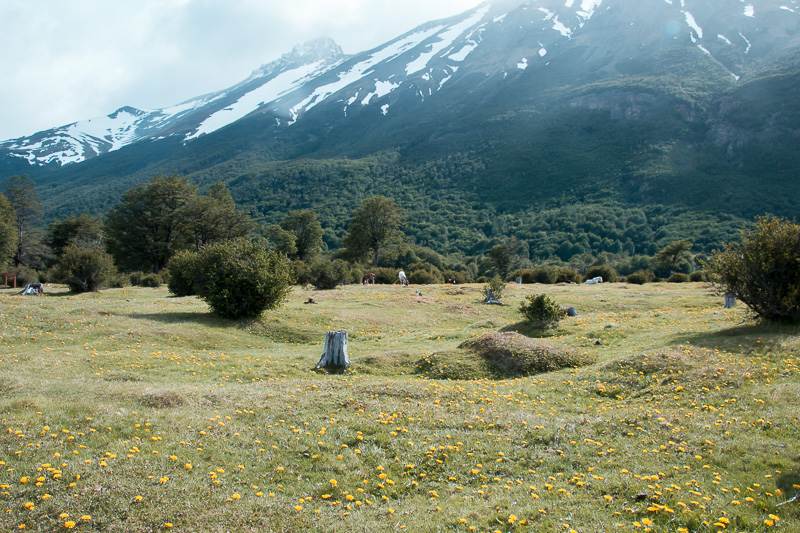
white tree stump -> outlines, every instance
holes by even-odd
[[[724,309],[727,309],[732,308],[736,306],[736,296],[730,293],[726,293],[724,299]]]
[[[322,356],[315,369],[326,368],[343,369],[349,367],[350,362],[347,347],[347,330],[342,330],[338,331],[327,331]]]

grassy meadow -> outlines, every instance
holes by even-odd
[[[492,531],[636,532],[799,531],[800,504],[790,501],[800,490],[800,427],[796,402],[800,396],[800,328],[752,322],[742,306],[723,311],[722,298],[704,284],[618,284],[507,287],[504,307],[482,304],[481,286],[352,286],[322,293],[295,288],[285,305],[250,323],[217,320],[200,299],[171,297],[166,289],[129,288],[75,295],[56,285],[43,297],[19,297],[11,290],[0,290],[0,531],[277,531],[371,532],[380,531]],[[496,375],[479,353],[457,348],[462,342],[488,334],[513,331],[540,335],[522,323],[517,309],[524,296],[542,292],[579,312],[540,341],[581,356],[592,364],[531,376]],[[314,373],[327,329],[348,329],[352,368],[344,374]],[[303,304],[312,295],[318,305]]]

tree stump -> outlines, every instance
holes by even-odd
[[[347,330],[342,330],[338,331],[327,331],[322,356],[315,369],[328,368],[342,370],[349,367],[350,362],[347,350]]]
[[[488,288],[486,298],[484,301],[485,304],[502,305],[500,306],[504,305],[502,302],[495,297],[492,290]]]
[[[727,309],[735,307],[736,303],[736,296],[730,293],[726,293],[725,295],[724,302],[724,309]]]

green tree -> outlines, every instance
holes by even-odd
[[[685,239],[670,243],[658,252],[654,258],[658,268],[667,272],[672,272],[681,261],[688,260],[689,252],[693,247],[693,243],[689,240]]]
[[[92,217],[86,214],[79,215],[70,217],[63,220],[51,223],[48,228],[45,239],[45,243],[56,257],[61,256],[63,249],[70,244],[76,244],[81,247],[96,247],[102,245],[103,239],[102,223],[98,218]]]
[[[104,227],[107,242],[106,246],[120,267],[130,270],[150,270],[157,274],[175,253],[189,245],[191,234],[190,207],[195,199],[197,187],[190,184],[187,177],[172,176],[166,177],[160,175],[151,179],[148,183],[137,185],[123,194],[120,203],[108,213]]]
[[[10,203],[3,194],[0,194],[0,269],[5,268],[11,259],[13,254],[17,247],[17,230],[16,232],[14,209]]]
[[[393,200],[379,195],[365,200],[355,211],[348,227],[348,232],[342,242],[346,252],[351,258],[359,259],[372,254],[372,265],[378,266],[381,251],[391,246],[399,244],[404,236],[401,228],[404,222],[404,216]]]
[[[709,267],[709,273],[714,283],[723,290],[733,294],[753,311],[767,320],[796,323],[800,322],[800,226],[785,219],[768,216],[757,219],[754,227],[742,230],[741,241],[728,244],[724,250],[715,254]]]
[[[297,252],[296,240],[297,238],[295,234],[282,228],[280,225],[270,225],[263,228],[263,234],[267,241],[268,249],[276,251],[290,257],[296,256]]]
[[[56,265],[55,274],[56,279],[68,285],[73,292],[95,292],[116,272],[111,256],[103,251],[99,246],[92,246],[86,247],[71,243],[64,247]]]
[[[295,210],[290,212],[284,221],[280,224],[281,228],[295,235],[295,246],[297,251],[293,254],[289,254],[289,258],[308,262],[318,255],[322,251],[323,239],[322,241],[323,230],[315,211],[311,210]]]
[[[41,220],[42,209],[35,183],[27,176],[12,176],[7,179],[4,189],[6,198],[14,210],[14,220],[17,237],[16,249],[12,258],[16,267],[22,264],[29,265],[31,261],[31,256],[39,245],[38,239],[31,231],[32,227]]]
[[[226,185],[221,182],[216,182],[206,195],[195,196],[188,205],[185,214],[196,250],[200,249],[205,244],[248,237],[253,229],[253,224],[248,214],[236,208],[235,203]]]

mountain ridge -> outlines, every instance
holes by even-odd
[[[460,15],[424,24],[371,50],[345,56],[330,39],[296,48],[231,88],[187,101],[204,103],[199,109],[186,104],[181,123],[150,132],[152,136],[80,162],[35,166],[0,144],[0,162],[12,173],[29,173],[41,186],[50,217],[86,212],[103,213],[129,187],[159,173],[191,175],[202,187],[221,179],[228,184],[235,199],[264,223],[276,222],[290,209],[313,208],[321,212],[329,247],[335,247],[345,230],[348,210],[369,194],[393,195],[414,217],[413,239],[452,252],[474,253],[511,234],[526,240],[538,255],[621,250],[642,254],[638,241],[692,236],[708,251],[745,219],[767,212],[788,216],[799,216],[800,106],[793,95],[800,94],[800,7],[797,0],[768,0],[756,6],[739,0],[721,0],[712,5],[698,0],[541,0],[527,2],[487,3]],[[648,227],[627,235],[625,228],[601,238],[541,234],[550,223],[533,213],[562,209],[566,216],[578,202],[632,213],[608,219],[644,221]],[[703,234],[720,222],[719,238]],[[675,222],[659,222],[666,212],[675,213]],[[121,109],[120,118],[134,116],[135,110]],[[704,220],[706,228],[691,226],[691,219]],[[440,216],[457,210],[469,212],[463,216]]]

